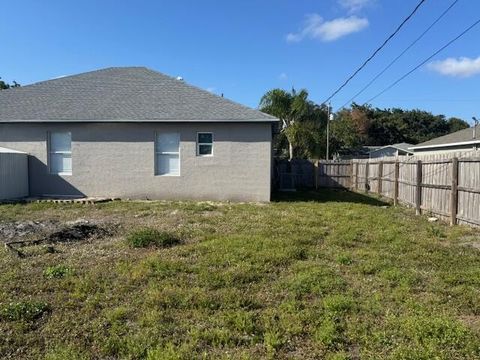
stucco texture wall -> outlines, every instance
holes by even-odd
[[[140,199],[185,199],[251,201],[269,201],[271,180],[271,123],[77,123],[73,124],[59,123],[18,124],[0,124],[0,145],[29,153],[30,192],[31,196],[55,195],[113,197]],[[163,132],[180,132],[180,176],[155,176],[155,134]],[[48,170],[47,139],[50,131],[70,131],[72,136],[72,176],[51,175]],[[210,157],[200,157],[196,155],[196,140],[197,132],[214,132],[214,155]]]

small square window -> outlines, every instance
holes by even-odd
[[[197,155],[200,156],[212,156],[213,154],[213,133],[197,133]]]

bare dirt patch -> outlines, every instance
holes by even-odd
[[[480,316],[476,315],[463,315],[465,316],[460,316],[460,320],[466,325],[476,330],[480,330]]]
[[[0,241],[7,242],[16,239],[28,238],[34,236],[44,235],[58,229],[61,225],[59,222],[54,220],[36,221],[27,220],[27,221],[4,222],[0,223]]]
[[[86,222],[82,222],[78,223],[75,223],[71,225],[68,225],[62,229],[55,232],[51,234],[47,237],[47,241],[52,242],[60,242],[79,241],[88,239],[93,238],[101,238],[106,237],[112,235],[112,231],[106,227],[99,224],[92,223]]]
[[[0,235],[4,240],[6,248],[15,254],[20,257],[25,257],[26,253],[20,248],[50,245],[45,250],[51,252],[55,252],[53,245],[58,243],[75,242],[86,240],[105,238],[111,236],[115,233],[116,226],[109,224],[92,223],[87,220],[79,220],[62,224],[52,222],[19,222],[8,224],[2,224],[0,231]]]
[[[478,250],[480,250],[480,236],[467,236],[462,238],[463,241],[459,244],[462,246],[468,247],[472,247]]]

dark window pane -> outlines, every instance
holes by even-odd
[[[212,153],[212,145],[199,145],[199,155],[211,155]]]
[[[198,136],[198,143],[212,143],[213,141],[213,135],[210,133],[199,133]]]

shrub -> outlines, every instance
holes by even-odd
[[[51,278],[49,279],[56,278],[62,278],[74,272],[73,271],[72,269],[64,265],[54,265],[56,266],[51,266],[46,268],[43,273],[46,278]]]
[[[5,306],[0,309],[0,319],[12,321],[17,321],[21,320],[28,321],[32,321],[42,316],[42,314],[48,311],[48,304],[41,302],[24,301],[22,302],[11,303]]]
[[[131,247],[136,248],[144,248],[152,246],[163,248],[172,246],[180,243],[180,239],[175,235],[171,233],[154,229],[147,228],[132,231],[127,237],[127,242]]]

